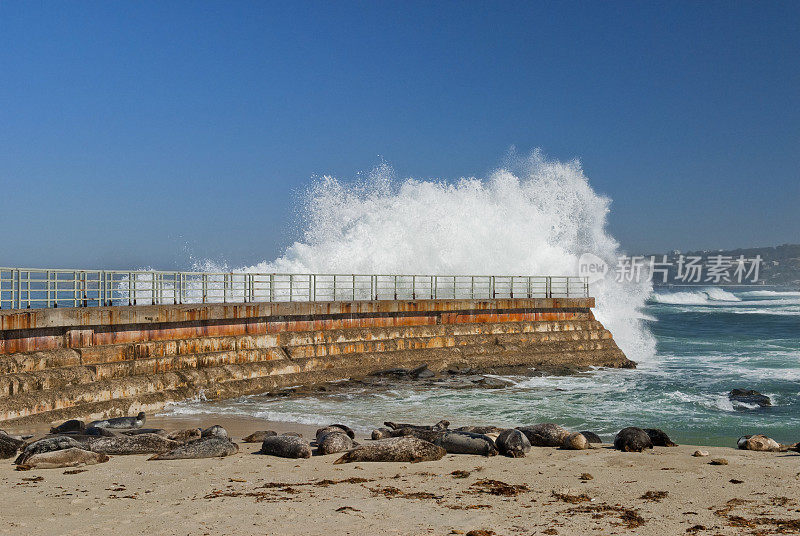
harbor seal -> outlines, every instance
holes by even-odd
[[[381,427],[380,428],[373,430],[371,434],[371,440],[378,440],[393,437],[392,432],[389,428]]]
[[[391,437],[413,437],[434,443],[440,439],[445,434],[446,430],[439,430],[437,429],[431,430],[412,428],[402,428],[391,432]]]
[[[132,436],[120,435],[112,437],[103,437],[91,438],[89,442],[89,450],[106,454],[117,455],[150,454],[159,454],[174,449],[181,444],[176,442],[155,434],[141,434]]]
[[[18,466],[21,469],[48,469],[89,465],[107,462],[110,458],[105,454],[93,452],[77,448],[69,448],[67,449],[38,453],[31,456],[22,464]]]
[[[204,438],[212,437],[225,438],[227,439],[229,436],[227,430],[223,427],[218,425],[214,425],[201,431],[201,437]]]
[[[142,428],[138,429],[123,430],[119,434],[128,435],[137,435],[146,433],[150,433],[162,436],[162,437],[166,437],[170,434],[165,429],[157,428]],[[102,430],[108,430],[104,429],[99,429]]]
[[[257,431],[245,437],[242,441],[246,443],[255,443],[262,442],[267,437],[273,437],[278,435],[276,431],[267,430],[265,431]]]
[[[112,437],[116,435],[115,433],[108,429],[100,427],[92,426],[88,426],[80,435],[93,436]]]
[[[498,451],[493,440],[486,435],[467,432],[461,432],[452,431],[444,433],[434,444],[443,447],[448,454],[474,454],[488,457],[497,455]]]
[[[199,439],[202,437],[202,430],[199,428],[194,428],[190,429],[180,430],[175,430],[167,434],[166,438],[181,443],[187,443],[187,442]]]
[[[239,447],[227,437],[210,436],[183,444],[169,451],[152,456],[147,460],[160,460],[193,459],[223,457],[238,453]]]
[[[507,457],[518,458],[524,457],[526,453],[531,450],[531,445],[526,435],[516,429],[508,429],[502,431],[498,436],[495,442],[499,452]]]
[[[740,438],[737,443],[738,448],[742,450],[760,451],[767,452],[777,452],[789,449],[784,449],[781,444],[766,436],[761,434],[755,435],[747,435]]]
[[[66,421],[59,425],[50,428],[50,434],[56,434],[70,432],[82,432],[86,429],[86,425],[83,421],[75,419],[71,419]]]
[[[299,437],[288,435],[281,435],[277,436],[266,437],[262,443],[260,453],[263,454],[286,458],[310,458],[312,454],[311,448],[309,444]]]
[[[562,448],[568,450],[585,450],[591,448],[591,446],[587,438],[583,434],[579,432],[575,432],[568,435],[563,441]]]
[[[357,445],[343,430],[339,429],[338,431],[328,432],[317,438],[317,454],[324,455],[342,452],[352,449]]]
[[[679,446],[675,443],[674,443],[664,431],[660,429],[654,429],[650,428],[644,430],[650,438],[653,446],[674,447]]]
[[[25,446],[22,452],[17,458],[14,463],[18,465],[24,464],[27,459],[36,454],[73,448],[81,449],[82,445],[73,438],[66,436],[52,436],[35,441]]]
[[[588,442],[593,444],[598,443],[603,443],[602,439],[599,436],[599,435],[593,432],[589,431],[581,431],[580,433],[586,438]]]
[[[517,429],[526,435],[532,446],[554,447],[558,447],[562,446],[564,440],[569,434],[569,432],[557,424],[551,423],[543,423],[530,426],[517,427]]]
[[[408,428],[424,430],[440,430],[440,431],[448,429],[450,422],[446,420],[442,420],[432,426],[424,425],[417,425],[401,423],[400,424],[388,421],[383,424],[392,430],[396,430],[404,428]]]
[[[444,448],[423,440],[412,437],[397,437],[373,441],[349,451],[333,463],[338,464],[357,462],[417,462],[438,460],[445,456],[446,452]]]
[[[616,434],[614,441],[614,448],[621,451],[628,452],[641,452],[646,449],[652,449],[653,445],[649,435],[643,429],[635,427],[626,427]]]
[[[24,441],[19,441],[5,434],[0,434],[0,459],[5,459],[10,458],[16,454],[20,447],[24,446]]]
[[[122,429],[141,428],[144,424],[146,420],[146,414],[140,411],[136,417],[119,417],[95,421],[89,423],[89,427],[93,426],[100,428]]]
[[[466,432],[478,434],[498,434],[503,433],[504,429],[494,426],[464,426],[454,429],[454,431],[459,432]]]
[[[318,440],[324,435],[329,433],[336,432],[344,433],[353,440],[354,434],[351,429],[349,434],[342,428],[334,425],[330,425],[322,428],[317,429],[315,433],[315,438]]]

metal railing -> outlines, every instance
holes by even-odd
[[[346,274],[288,274],[266,273],[84,270],[15,268],[0,268],[0,309],[9,309],[207,303],[423,299],[462,299],[580,297],[589,297],[588,278],[565,276],[378,275]]]

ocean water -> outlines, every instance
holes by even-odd
[[[434,388],[411,384],[389,389],[346,388],[340,391],[306,396],[280,397],[250,396],[228,401],[208,402],[197,400],[170,405],[165,411],[166,415],[224,414],[254,416],[262,419],[320,425],[341,420],[366,433],[386,420],[429,423],[445,418],[455,425],[480,424],[511,426],[555,421],[571,429],[596,431],[608,441],[623,426],[660,427],[679,443],[732,446],[740,435],[763,432],[782,442],[800,442],[800,292],[711,288],[676,292],[655,292],[645,305],[648,328],[656,339],[656,357],[641,363],[636,370],[593,370],[568,376],[526,375],[506,377],[513,385],[502,389],[462,389]],[[727,393],[733,388],[755,389],[770,396],[774,405],[764,409],[730,402]]]

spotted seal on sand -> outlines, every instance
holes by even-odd
[[[90,426],[85,429],[81,435],[92,436],[114,437],[116,434],[110,430],[106,428],[98,427],[94,426]]]
[[[75,419],[71,419],[66,421],[59,425],[50,428],[50,434],[56,434],[70,432],[82,432],[86,429],[86,425],[83,421]]]
[[[204,458],[223,457],[235,454],[239,451],[238,445],[231,441],[226,437],[210,436],[205,438],[186,443],[166,452],[154,455],[149,460],[199,459]]]
[[[660,429],[654,429],[650,428],[644,430],[650,438],[653,446],[672,447],[679,446],[675,443],[674,443],[664,431]]]
[[[127,435],[137,435],[146,433],[150,433],[162,436],[162,437],[166,437],[170,434],[167,430],[159,428],[141,428],[139,429],[134,429],[124,430],[120,432],[120,434]],[[100,430],[105,430],[104,428]]]
[[[494,426],[464,426],[454,429],[454,431],[459,432],[466,432],[478,434],[498,434],[503,433],[504,429]]]
[[[0,430],[0,459],[6,459],[15,455],[19,449],[25,447],[25,441],[12,436]]]
[[[589,431],[581,431],[580,433],[586,438],[588,442],[593,444],[597,443],[603,443],[603,442],[599,435],[593,432]]]
[[[322,428],[317,429],[315,433],[315,437],[317,441],[324,435],[330,433],[336,432],[340,433],[344,433],[352,439],[354,438],[354,433],[352,436],[348,433],[342,428],[333,425],[329,425]],[[352,433],[352,429],[350,432]]]
[[[132,436],[122,435],[111,437],[103,437],[91,438],[89,442],[90,450],[106,454],[117,455],[148,454],[157,454],[169,451],[179,446],[181,443],[176,442],[155,434],[141,434]]]
[[[590,442],[588,440],[582,433],[576,432],[570,434],[564,438],[562,446],[563,449],[572,450],[583,450],[591,448]]]
[[[371,434],[371,440],[378,440],[393,437],[392,432],[389,428],[381,427],[380,428],[373,430]]]
[[[255,443],[262,442],[267,437],[273,437],[278,435],[277,432],[270,430],[264,431],[257,431],[245,437],[242,441],[246,443]]]
[[[438,460],[445,456],[446,452],[444,448],[423,440],[412,437],[398,437],[373,441],[350,450],[333,463],[338,464],[357,462],[417,462]]]
[[[756,435],[747,435],[740,438],[737,443],[738,448],[742,450],[760,451],[769,452],[778,452],[784,450],[788,450],[774,440],[762,434],[758,434]]]
[[[146,414],[140,411],[136,417],[118,417],[90,422],[88,426],[92,426],[100,428],[122,429],[141,428],[144,424],[146,420]]]
[[[23,451],[17,458],[14,463],[18,465],[24,464],[27,459],[36,454],[73,448],[81,449],[82,445],[73,438],[66,436],[54,436],[41,439],[33,442],[24,447]]]
[[[390,437],[413,437],[433,443],[441,439],[441,438],[446,432],[446,430],[440,430],[436,429],[432,430],[413,428],[400,428],[402,429],[393,430]]]
[[[554,447],[558,447],[562,446],[564,440],[569,434],[569,432],[557,424],[551,423],[543,423],[530,426],[517,427],[517,429],[526,435],[532,446]]]
[[[200,428],[191,428],[193,429],[175,430],[167,434],[166,438],[181,443],[187,443],[187,442],[199,439],[202,437],[202,432]]]
[[[305,441],[297,436],[287,435],[278,435],[264,438],[260,452],[262,454],[288,458],[310,458],[312,454],[310,445]]]
[[[107,462],[110,457],[104,454],[93,452],[77,448],[70,448],[66,449],[39,453],[32,455],[26,459],[24,463],[17,466],[21,469],[48,469],[89,465]]]
[[[525,454],[531,450],[531,445],[526,435],[516,429],[508,429],[502,431],[498,436],[495,443],[498,449],[499,453],[512,458],[520,458],[525,456]]]
[[[417,425],[401,423],[400,424],[388,421],[383,424],[392,430],[396,430],[404,428],[408,428],[424,430],[445,430],[449,428],[450,422],[446,420],[442,420],[432,426],[424,425]]]
[[[201,437],[204,438],[212,437],[225,438],[229,437],[227,430],[223,427],[219,425],[214,425],[201,431]]]
[[[337,429],[339,430],[326,433],[318,437],[317,442],[317,454],[324,455],[342,452],[352,449],[357,445],[342,429]]]
[[[652,449],[653,445],[649,435],[643,429],[635,427],[626,427],[618,432],[614,440],[614,448],[621,451],[628,452],[641,452],[646,449]]]
[[[448,454],[473,454],[487,456],[494,456],[498,454],[498,451],[493,440],[486,435],[467,432],[460,432],[453,431],[445,433],[437,440],[435,444],[445,449]]]

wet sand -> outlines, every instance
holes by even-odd
[[[607,446],[589,451],[565,451],[553,448],[535,448],[523,459],[448,454],[440,461],[417,463],[367,463],[332,465],[338,454],[302,460],[284,459],[255,454],[261,445],[240,443],[240,453],[223,459],[147,461],[147,456],[113,456],[108,463],[77,469],[15,471],[10,459],[0,463],[0,487],[3,491],[0,534],[126,534],[290,535],[401,534],[458,534],[476,530],[494,531],[497,535],[538,534],[788,534],[800,532],[800,455],[793,453],[761,453],[718,447],[704,448],[711,456],[699,458],[690,455],[699,447],[658,448],[641,454],[616,452]],[[221,423],[238,439],[256,430],[299,431],[310,440],[316,427],[249,419],[200,416],[188,418],[149,419],[147,425],[174,428]],[[709,465],[713,458],[727,458],[729,465]]]

